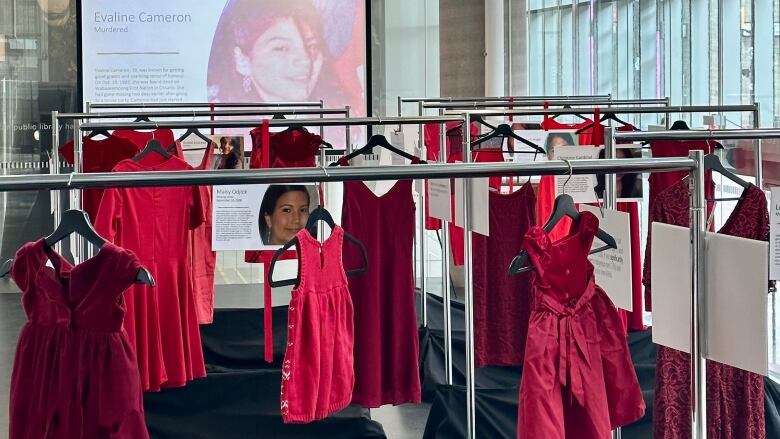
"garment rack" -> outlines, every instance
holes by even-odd
[[[96,187],[130,187],[241,184],[265,184],[283,181],[287,183],[362,180],[385,180],[431,178],[467,178],[464,193],[465,208],[463,214],[464,230],[470,230],[470,200],[468,184],[470,178],[494,175],[514,175],[521,176],[582,174],[628,172],[658,172],[686,170],[690,171],[696,197],[691,197],[691,207],[695,211],[703,206],[703,152],[696,151],[686,158],[573,160],[569,162],[557,161],[523,164],[499,163],[425,164],[376,167],[312,168],[297,168],[233,170],[219,172],[201,171],[73,174],[67,175],[34,175],[0,176],[0,191],[54,189],[82,189]],[[467,424],[468,438],[475,439],[475,426],[473,342],[473,297],[469,295],[465,299],[466,319],[466,362]],[[343,122],[356,124],[439,123],[451,121],[450,117],[426,117],[422,118],[391,118],[379,120],[372,118],[347,119]],[[704,229],[691,224],[693,260],[700,262],[692,265],[692,276],[699,276],[696,270],[704,267],[699,260],[700,244],[703,240]],[[90,123],[82,125],[81,129],[114,128],[111,124]],[[700,283],[692,283],[693,298],[699,298]],[[470,262],[468,271],[468,281],[472,280]],[[279,125],[283,125],[284,120],[273,120]],[[466,238],[467,249],[470,249],[470,239]],[[139,121],[136,125],[149,124]],[[468,149],[468,141],[463,145]],[[215,123],[219,121],[205,121]]]

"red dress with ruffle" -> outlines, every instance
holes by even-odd
[[[305,228],[297,233],[299,260],[299,285],[293,289],[288,311],[288,328],[287,345],[282,366],[281,397],[281,412],[284,423],[305,423],[321,419],[341,410],[351,402],[354,383],[353,352],[354,334],[353,307],[342,260],[344,230],[337,225],[323,244],[313,238]]]
[[[708,360],[707,365],[707,428],[709,438],[765,439],[764,383],[760,375]],[[691,437],[690,406],[690,354],[663,346],[658,346],[655,395],[653,409],[654,439],[685,439]],[[769,240],[769,221],[766,197],[758,187],[752,185],[744,191],[741,199],[726,222],[718,233],[745,238],[765,241]],[[689,189],[686,181],[679,181],[657,195],[650,214],[650,220],[689,228],[690,221]],[[651,293],[651,236],[649,233],[643,278],[647,294]]]
[[[9,431],[9,439],[91,439],[96,438],[143,439],[149,437],[145,425],[142,393],[135,353],[122,326],[125,315],[124,291],[133,284],[141,265],[133,253],[106,242],[95,256],[75,266],[46,246],[44,238],[24,245],[17,253],[10,274],[22,293],[23,306],[28,319],[19,336],[11,377]]]
[[[187,381],[206,376],[202,347],[192,288],[190,232],[204,222],[204,213],[202,205],[203,193],[198,187],[183,186],[177,187],[113,188],[105,190],[95,226],[96,230],[109,241],[135,252],[144,266],[154,275],[157,286],[152,289],[144,285],[135,285],[125,294],[127,311],[125,325],[131,344],[135,347],[143,389],[155,391],[165,387],[183,387]],[[125,159],[114,168],[114,172],[163,171],[193,170],[191,166],[177,157],[164,158],[154,153],[142,158],[140,162]]]
[[[522,439],[555,438],[602,439],[609,437],[611,429],[631,423],[644,416],[645,406],[630,355],[622,323],[616,309],[604,291],[595,284],[593,267],[587,257],[599,223],[597,217],[589,212],[580,212],[580,218],[568,236],[554,243],[541,227],[530,228],[523,245],[534,269],[532,279],[533,301],[520,388],[518,431],[517,437]]]

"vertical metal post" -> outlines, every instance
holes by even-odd
[[[690,202],[691,212],[691,273],[692,277],[691,290],[691,364],[691,393],[692,397],[691,412],[692,439],[707,439],[706,390],[706,334],[704,334],[706,314],[705,256],[706,206],[704,182],[703,150],[691,151],[689,157],[696,161],[697,167],[690,172],[689,181],[691,198]]]
[[[402,116],[402,98],[399,94],[399,96],[397,96],[397,114],[399,117]]]
[[[90,101],[86,101],[85,104],[85,113],[91,113],[91,103]]]
[[[351,153],[352,151],[350,128],[349,124],[345,127],[346,145],[346,150],[347,154]],[[345,108],[346,112],[345,117],[349,119],[350,115],[351,108],[348,104]]]
[[[471,182],[470,178],[463,178],[463,219],[464,241],[464,299],[465,321],[465,353],[466,363],[465,367],[466,381],[466,404],[467,426],[467,439],[476,439],[475,386],[474,347],[473,304],[473,274],[472,257],[471,206]],[[463,163],[471,163],[470,140],[470,126],[471,116],[470,112],[465,112],[463,130]]]
[[[418,207],[418,212],[420,236],[419,246],[420,256],[420,264],[419,273],[421,280],[421,303],[422,325],[427,327],[427,264],[428,260],[425,225],[425,205],[426,201],[425,180],[420,180],[420,191],[418,195],[419,204]],[[419,128],[419,148],[422,160],[426,158],[426,150],[424,140],[424,125],[420,123]],[[422,116],[423,108],[423,103],[419,101],[419,110]]]
[[[763,190],[763,172],[762,149],[762,139],[754,139],[755,174],[756,182],[757,187]],[[754,102],[755,108],[753,116],[753,127],[757,128],[761,126],[760,117],[760,102]]]
[[[448,222],[442,221],[441,233],[442,235],[441,247],[442,257],[442,286],[443,310],[443,326],[444,340],[445,362],[445,384],[449,385],[453,385],[452,350],[451,317],[451,289],[450,266],[450,240]],[[446,124],[440,124],[440,152],[438,160],[445,164],[447,155],[441,152],[446,146]],[[439,114],[443,115],[443,110],[439,109]]]
[[[617,204],[616,183],[616,173],[608,173],[604,175],[605,186],[603,196],[603,204],[606,209],[615,209]],[[612,159],[616,157],[616,144],[614,136],[615,128],[610,126],[604,128],[605,132],[604,142],[604,155],[605,159]],[[622,439],[622,432],[620,427],[619,427],[612,431],[612,439]]]
[[[77,119],[73,119],[73,134],[74,150],[73,173],[81,173],[83,168],[83,141],[80,129],[81,120]],[[70,246],[74,261],[77,264],[83,261],[83,241],[78,233],[70,236]],[[69,190],[70,202],[69,209],[81,209],[81,189],[72,190]]]
[[[49,174],[60,174],[59,145],[59,128],[58,111],[51,111],[51,116],[52,120],[51,125],[51,133],[52,143]],[[61,220],[61,190],[52,190],[50,194],[52,205],[53,218],[55,227]],[[60,241],[55,244],[55,249],[58,253],[62,252]]]

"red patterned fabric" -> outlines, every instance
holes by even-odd
[[[764,379],[759,375],[713,361],[707,361],[707,429],[709,438],[738,438],[765,439]],[[658,350],[653,417],[655,439],[685,439],[691,437],[690,406],[690,355],[668,347],[658,346]],[[769,241],[769,225],[767,201],[762,191],[752,185],[743,192],[743,197],[718,233],[763,241]],[[685,227],[690,225],[689,188],[685,181],[680,181],[658,194],[650,214],[650,220]],[[651,236],[648,236],[643,282],[649,295],[651,288],[650,244]]]
[[[156,278],[156,288],[150,288],[144,285],[135,285],[125,293],[127,312],[125,324],[129,339],[137,354],[143,389],[155,391],[165,387],[180,387],[190,380],[206,375],[201,341],[192,288],[190,232],[205,221],[202,203],[203,191],[196,187],[176,187],[112,188],[105,191],[95,224],[96,230],[109,241],[133,251]],[[155,153],[142,158],[140,162],[125,159],[114,168],[114,172],[165,171],[192,170],[191,166],[175,156],[165,158]]]
[[[661,140],[649,142],[653,158],[668,157],[687,157],[690,151],[697,150],[703,150],[705,154],[709,154],[713,152],[713,146],[707,141],[686,141]],[[674,172],[652,173],[649,177],[649,203],[651,211],[657,196],[663,191],[686,177],[688,173],[683,171]],[[707,188],[712,191],[711,175],[707,173]],[[713,192],[708,192],[707,197],[711,198]]]
[[[492,366],[522,366],[531,307],[530,274],[510,277],[506,269],[521,247],[526,233],[534,224],[534,213],[535,197],[531,184],[527,183],[515,192],[508,194],[489,192],[489,220],[490,236],[473,233],[473,241],[475,363],[477,367]]]
[[[554,243],[541,227],[530,228],[523,245],[534,268],[532,280],[533,302],[521,381],[517,438],[554,438],[603,439],[609,437],[611,429],[633,422],[644,415],[645,406],[620,319],[614,306],[602,289],[595,284],[592,265],[587,258],[593,238],[598,228],[598,218],[589,212],[583,212],[568,236]]]
[[[282,367],[281,396],[281,412],[284,423],[306,423],[324,418],[346,407],[351,401],[354,382],[353,357],[354,332],[353,309],[342,259],[343,229],[337,225],[323,244],[313,238],[305,228],[297,233],[299,258],[299,285],[293,289],[288,311],[288,328],[287,345]]]
[[[16,254],[11,271],[12,278],[22,291],[22,302],[28,321],[22,329],[17,346],[11,378],[10,393],[9,439],[89,439],[96,438],[143,439],[149,437],[145,424],[142,393],[135,353],[122,326],[125,315],[124,291],[133,284],[141,265],[133,253],[108,243],[104,244],[95,256],[75,266],[46,246],[44,238],[24,245]]]
[[[110,172],[120,161],[134,157],[140,151],[138,147],[126,139],[113,135],[101,140],[96,140],[84,136],[82,145],[83,163],[82,172],[90,173],[95,172]],[[83,208],[89,216],[91,222],[94,224],[104,189],[94,188],[83,190]],[[70,141],[59,148],[59,152],[69,164],[74,164],[74,142]]]

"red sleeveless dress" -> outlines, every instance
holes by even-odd
[[[282,369],[281,398],[281,411],[284,423],[305,423],[324,418],[346,407],[351,401],[354,382],[353,359],[353,347],[354,333],[353,310],[342,260],[343,229],[336,226],[323,244],[313,238],[305,228],[297,233],[299,257],[299,285],[293,289],[288,314],[288,331],[287,344]]]
[[[523,245],[534,268],[532,279],[533,299],[520,390],[518,429],[517,437],[522,439],[555,438],[602,439],[609,437],[611,429],[636,421],[644,415],[645,406],[630,355],[620,316],[605,292],[595,284],[593,267],[587,258],[594,237],[599,225],[597,217],[589,212],[581,212],[569,235],[554,244],[543,228],[536,226],[530,229]]]
[[[133,347],[122,327],[125,314],[124,291],[132,285],[141,266],[137,257],[131,252],[107,242],[95,256],[75,266],[45,245],[44,238],[24,245],[16,254],[11,273],[13,279],[22,292],[22,302],[28,319],[19,336],[11,378],[9,439],[89,439],[96,438],[143,439],[149,437],[145,426],[142,392],[139,372]]]
[[[419,374],[419,343],[415,304],[412,256],[415,227],[415,207],[412,195],[412,180],[400,180],[386,193],[379,197],[361,181],[344,181],[344,200],[342,212],[342,224],[345,230],[363,243],[368,254],[368,269],[366,273],[349,279],[349,287],[355,311],[355,387],[352,401],[368,408],[389,404],[417,403],[421,402],[421,386]],[[345,266],[352,268],[359,267],[363,264],[361,255],[352,245],[344,250]]]

